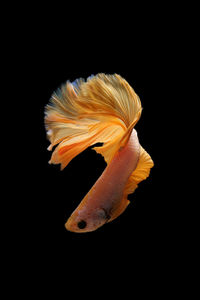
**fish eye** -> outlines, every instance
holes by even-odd
[[[84,229],[86,227],[87,223],[83,220],[81,220],[81,221],[77,223],[77,224],[80,229]]]

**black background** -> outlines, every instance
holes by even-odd
[[[134,265],[138,259],[150,262],[163,256],[171,249],[173,238],[171,224],[173,216],[172,209],[173,204],[171,198],[168,197],[169,191],[166,181],[167,173],[170,169],[170,163],[166,158],[166,149],[167,145],[165,137],[167,132],[166,117],[166,96],[163,92],[166,83],[163,74],[166,62],[160,64],[161,59],[150,52],[147,57],[128,52],[130,56],[126,57],[126,53],[122,53],[120,57],[111,55],[106,59],[98,54],[88,55],[77,62],[72,53],[59,61],[58,57],[51,59],[43,64],[37,85],[39,89],[34,105],[38,106],[36,124],[38,146],[37,155],[34,162],[36,170],[33,186],[33,191],[36,195],[31,200],[31,207],[35,212],[33,231],[37,236],[37,249],[42,255],[53,258],[54,263],[65,263],[72,259],[85,259],[101,265],[97,267],[108,269],[115,263],[120,264]],[[67,219],[95,182],[105,168],[105,163],[102,157],[89,148],[77,157],[61,172],[58,166],[48,164],[51,154],[46,150],[49,144],[46,138],[43,119],[44,115],[44,108],[54,90],[67,80],[74,80],[80,77],[86,78],[90,75],[102,72],[110,74],[117,73],[124,77],[140,96],[143,108],[142,116],[136,127],[141,145],[149,152],[155,164],[148,179],[140,184],[135,193],[129,196],[131,203],[125,212],[117,219],[94,232],[83,234],[77,234],[66,231],[64,225]],[[97,256],[101,257],[99,262]]]
[[[173,139],[179,138],[174,112],[181,100],[173,96],[177,80],[176,74],[180,61],[179,52],[176,44],[179,28],[171,30],[170,25],[174,17],[171,13],[171,19],[157,14],[146,19],[143,10],[139,13],[137,22],[133,13],[128,16],[125,24],[118,16],[112,21],[107,13],[96,20],[94,15],[87,20],[83,18],[77,27],[77,18],[68,23],[61,17],[54,20],[54,13],[50,14],[40,10],[29,20],[28,14],[12,40],[16,50],[11,54],[17,68],[12,67],[16,72],[11,81],[20,80],[17,89],[21,112],[16,125],[18,134],[15,146],[21,154],[15,162],[15,187],[14,192],[19,194],[19,200],[10,204],[18,214],[8,222],[13,223],[11,243],[11,255],[21,262],[25,262],[24,274],[30,284],[31,293],[37,292],[39,286],[46,293],[63,291],[65,295],[70,293],[71,284],[75,283],[77,289],[72,290],[75,294],[84,282],[82,293],[87,295],[91,285],[91,280],[96,280],[96,295],[122,290],[144,284],[147,290],[156,291],[156,285],[163,285],[163,292],[168,291],[168,282],[162,278],[169,272],[171,279],[176,272],[180,258],[179,241],[184,232],[177,219],[176,205],[177,195],[173,192],[178,173],[174,172]],[[143,109],[141,118],[136,126],[140,143],[151,156],[155,164],[148,179],[140,183],[136,192],[128,197],[132,201],[125,212],[114,221],[91,233],[80,234],[69,232],[64,227],[65,222],[104,170],[105,164],[102,157],[89,148],[77,157],[61,172],[58,166],[48,164],[51,154],[47,149],[49,144],[44,127],[44,108],[54,91],[67,80],[72,81],[80,77],[86,78],[92,74],[96,74],[101,72],[111,74],[117,73],[126,79],[140,97]],[[25,32],[27,22],[32,23]],[[19,176],[19,169],[24,176]],[[154,285],[147,285],[152,280]],[[30,279],[32,273],[34,280]],[[15,253],[20,253],[20,257]]]

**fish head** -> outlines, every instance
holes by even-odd
[[[96,208],[92,210],[92,211],[84,209],[76,209],[69,218],[65,225],[66,229],[70,231],[75,232],[81,233],[94,231],[95,230],[100,227],[106,223],[107,223],[110,218],[110,216],[106,210],[107,209],[101,208]]]

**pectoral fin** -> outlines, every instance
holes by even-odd
[[[110,215],[111,217],[108,222],[110,222],[115,219],[124,212],[130,202],[127,198],[128,197],[123,197],[123,198],[120,204],[117,209],[114,210],[112,214],[112,211]]]

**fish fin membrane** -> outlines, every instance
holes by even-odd
[[[149,176],[150,170],[153,166],[154,165],[152,160],[148,153],[140,146],[140,155],[138,163],[136,168],[129,178],[125,187],[122,199],[122,201],[120,201],[119,207],[115,210],[108,222],[110,222],[115,219],[125,211],[130,202],[127,195],[133,193],[138,186],[138,182],[139,183],[144,180]]]
[[[102,155],[107,163],[109,163],[118,149],[128,141],[131,131],[139,119],[141,114],[141,104],[140,99],[124,78],[118,75],[106,75],[102,73],[95,76],[89,77],[86,81],[79,79],[71,83],[69,81],[65,84],[52,95],[50,102],[45,108],[45,125],[47,132],[47,136],[51,144],[47,149],[51,150],[56,146],[51,156],[50,163],[57,164],[61,164],[61,169],[64,169],[72,159],[87,148],[98,143],[103,143],[102,147],[93,147],[94,150]]]
[[[127,195],[133,193],[138,186],[139,183],[144,180],[149,176],[150,170],[154,165],[153,161],[150,156],[144,149],[140,144],[140,155],[138,163],[136,168],[133,172],[129,178],[124,190],[124,194]]]
[[[128,206],[130,202],[127,198],[127,197],[126,198],[125,195],[120,203],[119,207],[118,207],[112,215],[112,216],[109,220],[108,222],[110,222],[115,219],[124,212],[127,207]]]

